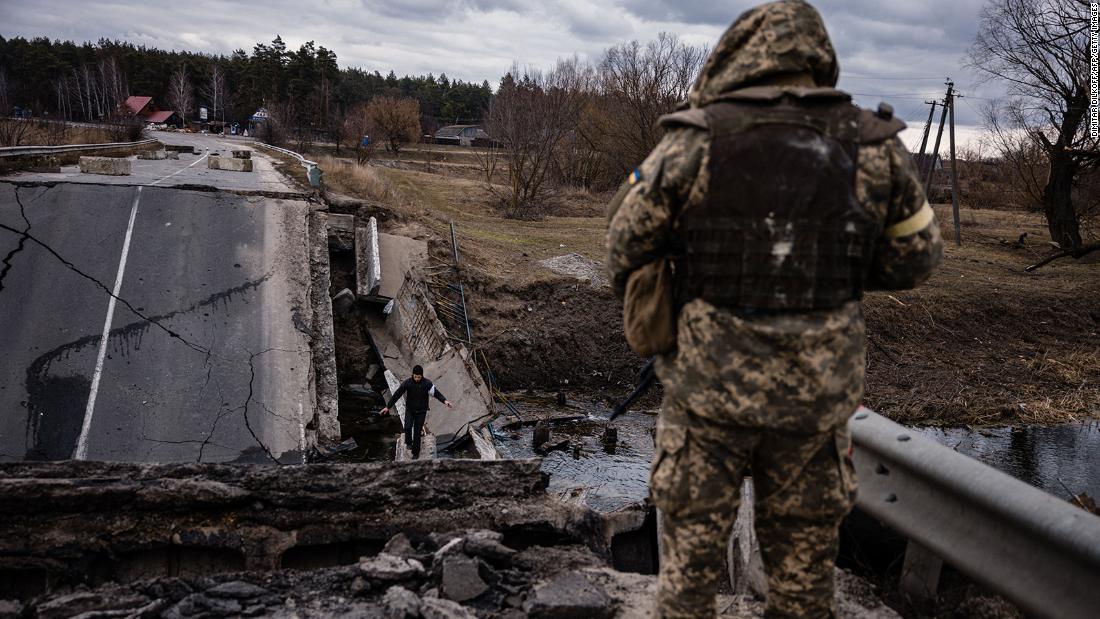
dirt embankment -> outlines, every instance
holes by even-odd
[[[1100,417],[1100,254],[1081,261],[1062,259],[1028,274],[1022,269],[1052,252],[1041,214],[987,210],[963,211],[963,246],[949,242],[943,265],[928,283],[915,291],[869,294],[864,304],[869,330],[866,404],[894,419],[908,423],[997,425],[1064,422]],[[345,180],[349,192],[372,196],[394,215],[381,225],[390,232],[395,227],[428,237],[433,257],[445,262],[450,251],[450,222],[456,225],[475,347],[485,353],[499,384],[506,389],[564,390],[615,399],[628,393],[643,360],[629,350],[621,333],[621,307],[608,288],[552,273],[542,261],[567,254],[602,262],[605,197],[573,192],[564,200],[561,214],[538,221],[507,220],[491,207],[495,196],[477,181],[438,174],[370,166],[358,178]],[[936,207],[946,239],[952,238],[949,207]]]
[[[621,305],[607,287],[595,289],[586,283],[564,278],[555,278],[518,286],[503,281],[476,288],[471,296],[471,327],[481,335],[480,346],[489,358],[494,374],[504,390],[527,389],[581,391],[614,398],[630,388],[644,360],[629,349],[622,333]]]
[[[1052,252],[1040,215],[986,210],[963,212],[962,246],[954,245],[949,207],[936,208],[947,244],[944,262],[929,282],[917,290],[869,295],[865,303],[869,337],[866,403],[903,422],[952,425],[962,423],[984,425],[1056,423],[1100,417],[1100,254],[1078,262],[1066,257],[1028,274],[1022,269]],[[1025,231],[1028,235],[1023,244],[1016,242]]]

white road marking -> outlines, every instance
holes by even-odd
[[[158,180],[148,184],[145,186],[151,186],[155,185],[183,172],[204,160],[209,156],[209,151],[200,158],[183,168]]]
[[[86,460],[88,439],[99,385],[103,369],[116,302],[122,283],[135,221],[141,195],[142,187],[138,186],[133,202],[113,290],[109,303],[96,364],[92,380],[81,431],[73,457],[78,460]]]
[[[302,464],[306,464],[306,449],[304,423],[304,409],[303,405],[300,401],[298,404],[299,412],[299,428],[300,432],[299,443],[299,447],[301,454]]]

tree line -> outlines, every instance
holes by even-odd
[[[277,36],[269,43],[257,43],[250,53],[240,48],[227,56],[164,50],[104,39],[96,43],[0,37],[0,114],[7,115],[16,107],[30,110],[33,115],[84,121],[107,120],[130,95],[152,96],[162,109],[175,109],[185,121],[193,119],[198,107],[207,107],[209,119],[243,123],[260,107],[290,107],[287,120],[295,126],[325,131],[339,125],[347,111],[378,96],[415,99],[419,105],[424,131],[433,131],[439,125],[480,122],[492,92],[487,80],[479,84],[450,79],[445,75],[401,76],[338,66],[336,53],[311,41],[293,51]]]

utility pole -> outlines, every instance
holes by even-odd
[[[926,101],[923,103],[931,105],[931,108],[923,131],[922,140],[920,148],[920,155],[918,159],[922,160],[926,150],[927,142],[930,132],[931,123],[934,115],[935,109],[938,104],[938,102],[934,100],[930,101]]]
[[[952,192],[952,207],[955,235],[955,241],[957,246],[961,246],[961,232],[960,223],[959,200],[958,196],[959,192],[955,143],[954,104],[955,96],[952,91],[954,82],[948,81],[947,103],[949,107],[950,127],[949,134],[950,152],[952,171],[951,170]]]
[[[932,157],[925,183],[925,193],[928,194],[935,168],[935,164],[938,157],[940,144],[948,110],[947,102],[950,97],[953,90],[953,83],[949,79],[947,93],[944,100],[937,135],[932,153]]]

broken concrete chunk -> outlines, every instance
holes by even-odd
[[[170,619],[197,616],[219,616],[240,614],[244,608],[238,600],[213,598],[209,597],[202,593],[194,593],[184,598],[166,612],[164,616]]]
[[[479,576],[479,562],[475,559],[462,555],[454,555],[445,559],[442,567],[441,592],[444,597],[460,602],[471,600],[479,596],[490,588]]]
[[[392,586],[386,592],[383,598],[383,603],[386,608],[386,615],[388,619],[415,619],[420,616],[421,601],[419,597],[413,592],[400,586]]]
[[[229,171],[248,172],[253,172],[253,162],[249,159],[245,159],[225,158],[212,154],[208,159],[208,168],[213,169]]]
[[[464,549],[467,554],[484,558],[490,561],[498,564],[510,562],[512,556],[516,554],[515,550],[504,545],[498,541],[491,539],[468,537],[465,542]]]
[[[79,160],[79,166],[81,173],[118,176],[131,174],[131,164],[130,160],[123,158],[101,157],[88,157],[82,156]]]
[[[359,570],[369,579],[390,582],[403,581],[422,577],[425,572],[423,565],[415,559],[407,559],[386,553],[380,553],[379,555],[360,561]]]
[[[156,150],[152,151],[145,151],[141,152],[137,155],[137,159],[144,160],[162,160],[167,159],[167,151],[163,150]]]
[[[412,557],[417,554],[415,549],[407,537],[403,533],[399,533],[390,539],[386,544],[382,551],[384,553],[400,557],[407,558]]]
[[[233,158],[242,159],[251,159],[251,150],[243,149],[245,150],[232,150],[231,153]]]
[[[452,554],[461,553],[464,539],[457,537],[450,537],[445,540],[434,533],[430,538],[441,547],[434,553],[433,560],[433,566],[441,565],[444,559]]]
[[[426,598],[421,601],[420,613],[423,619],[476,619],[477,617],[473,612],[465,608],[459,604],[450,600],[439,598]]]
[[[536,586],[534,596],[525,603],[524,609],[532,619],[602,619],[614,616],[614,603],[602,586],[592,582],[582,574],[570,572],[541,585]]]
[[[532,437],[532,446],[537,450],[541,445],[550,441],[550,427],[549,422],[545,420],[540,420],[535,426]]]
[[[207,594],[215,597],[244,599],[260,597],[269,593],[266,589],[250,583],[242,581],[230,581],[232,582],[223,583],[207,590]]]
[[[86,613],[101,613],[117,612],[124,616],[122,611],[139,609],[149,603],[149,599],[145,596],[108,590],[102,590],[94,592],[79,592],[60,596],[37,606],[37,616],[44,619],[56,619],[72,617]]]

